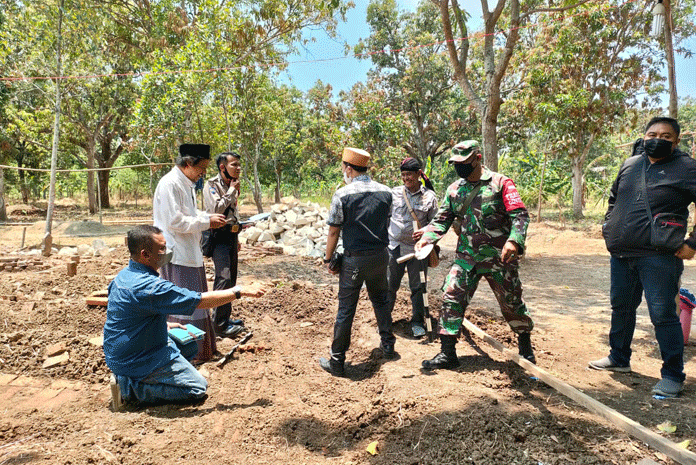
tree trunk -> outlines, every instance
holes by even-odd
[[[498,171],[498,157],[497,134],[497,122],[499,110],[499,106],[495,109],[491,106],[489,106],[482,119],[482,139],[484,159],[484,164],[493,171]]]
[[[227,93],[225,92],[222,99],[222,106],[224,114],[225,120],[226,133],[227,143],[227,151],[232,151],[232,141],[231,130],[228,112],[227,105],[227,99],[226,97]]]
[[[4,172],[3,168],[0,168],[0,221],[6,221],[8,220],[7,216],[6,205],[4,197],[5,193]]]
[[[254,201],[257,207],[258,213],[263,213],[262,196],[260,181],[259,182],[258,164],[260,157],[260,142],[256,142],[254,147],[253,170],[253,188],[252,190]]]
[[[109,183],[109,177],[110,171],[98,171],[97,176],[99,184],[99,189],[102,209],[110,208]]]
[[[544,150],[544,159],[541,174],[538,194],[537,217],[537,222],[542,222],[542,213],[543,191],[545,174],[548,157],[548,154],[546,150]],[[548,137],[547,142],[548,144]]]
[[[575,219],[580,219],[584,217],[583,212],[583,157],[579,156],[571,157],[572,173],[573,208],[573,215]]]
[[[97,213],[97,205],[95,192],[94,171],[87,171],[87,189],[88,205],[89,213],[93,214]],[[93,141],[90,141],[90,146],[87,151],[87,168],[91,170],[95,167],[94,146]]]
[[[22,199],[22,204],[29,204],[29,190],[27,186],[26,179],[25,170],[19,170],[19,177],[20,191]],[[21,164],[18,166],[21,168]]]
[[[280,170],[276,165],[275,169],[276,179],[274,202],[277,204],[281,202],[281,195],[280,191],[281,179],[281,174]]]

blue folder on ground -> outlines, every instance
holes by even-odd
[[[192,341],[197,341],[203,339],[205,336],[205,332],[195,326],[191,324],[186,324],[186,330],[179,328],[173,328],[168,331],[170,337],[180,344],[186,344]]]

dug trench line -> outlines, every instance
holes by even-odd
[[[542,381],[562,394],[595,413],[605,418],[622,430],[639,440],[643,441],[651,447],[661,452],[682,465],[696,465],[696,454],[680,447],[675,443],[657,434],[638,423],[560,380],[505,347],[499,342],[465,318],[462,324],[471,332],[526,370],[536,376]]]

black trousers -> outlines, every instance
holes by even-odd
[[[238,234],[230,232],[219,238],[216,237],[216,243],[214,247],[212,259],[214,263],[215,271],[214,290],[222,290],[229,289],[235,286],[237,281],[238,267]],[[224,330],[231,315],[231,302],[215,308],[215,319],[214,321],[216,330]]]
[[[390,310],[393,311],[398,290],[401,285],[401,281],[405,272],[408,271],[409,287],[411,292],[412,314],[411,323],[417,323],[424,324],[424,300],[423,295],[424,287],[421,282],[420,271],[424,269],[427,278],[427,269],[428,259],[418,260],[412,259],[407,262],[399,264],[396,260],[401,256],[400,245],[394,249],[389,251],[390,257],[388,278],[389,282],[389,290]]]
[[[392,332],[392,321],[388,293],[387,273],[389,258],[388,252],[386,248],[374,255],[357,257],[350,257],[344,256],[342,267],[339,277],[338,310],[334,328],[334,336],[331,349],[331,355],[333,359],[342,363],[345,361],[345,354],[350,345],[352,326],[362,285],[365,283],[374,311],[381,340],[383,344],[394,344],[395,338]]]

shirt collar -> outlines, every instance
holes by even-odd
[[[370,180],[370,179],[369,175],[365,174],[361,174],[352,179],[354,180],[352,181],[356,181],[369,182]]]
[[[193,188],[195,185],[183,172],[179,166],[178,165],[173,168],[176,172],[179,179],[180,180],[185,183],[186,186]]]
[[[403,185],[403,189],[405,193],[407,193],[412,196],[422,194],[424,194],[426,190],[425,185],[424,187],[421,183],[419,190],[415,192],[411,192],[411,191],[407,189],[405,185]]]
[[[488,167],[483,166],[481,178],[482,181],[489,181],[493,176],[493,172],[487,168]]]
[[[131,259],[129,261],[129,269],[133,270],[138,272],[151,274],[159,277],[159,273],[155,270],[148,266],[137,262]]]

